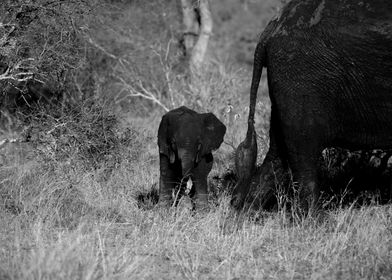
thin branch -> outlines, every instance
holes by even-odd
[[[34,74],[33,72],[12,73],[11,72],[9,68],[2,74],[0,74],[0,81],[3,80],[12,80],[18,82],[28,81],[28,80],[32,79],[32,78]],[[20,78],[17,76],[25,76],[21,78]]]
[[[126,96],[129,97],[141,97],[145,99],[149,100],[155,103],[161,107],[167,112],[170,110],[153,94],[153,93],[149,91],[143,86],[141,81],[139,81],[138,86],[141,90],[138,90],[133,86],[127,83],[123,78],[119,77],[117,77],[122,83],[124,87],[124,89],[128,91],[130,93]]]
[[[87,35],[85,31],[84,34],[88,42],[98,49],[100,50],[108,56],[112,58],[113,59],[118,60],[122,58],[119,58],[113,54],[112,54],[105,49],[105,48],[101,46],[96,42],[88,35]]]
[[[16,25],[14,24],[8,24],[0,23],[0,28],[12,27],[11,28],[6,34],[2,35],[4,36],[0,39],[0,45],[3,46],[7,43],[9,42],[9,38],[15,30],[16,29]]]
[[[65,122],[58,124],[54,125],[54,127],[45,133],[49,134],[53,133],[53,131],[60,127],[65,127],[68,123],[69,122]]]
[[[168,63],[169,56],[171,44],[173,42],[173,38],[170,38],[169,42],[167,44],[164,61],[162,57],[162,56],[157,50],[153,49],[152,48],[152,52],[156,54],[156,55],[159,59],[160,63],[164,70],[165,77],[167,88],[168,86],[168,91],[171,105],[174,107],[175,106],[174,101],[172,87],[172,82],[170,78],[171,70],[171,69]]]
[[[28,81],[29,80],[33,78],[34,74],[33,70],[32,72],[33,67],[28,63],[35,60],[33,58],[29,58],[17,62],[13,67],[8,67],[4,73],[0,74],[0,81],[3,80],[12,80],[18,82]]]

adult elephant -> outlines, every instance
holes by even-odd
[[[250,177],[255,165],[256,138],[254,128],[254,117],[257,92],[263,67],[267,67],[269,94],[271,101],[270,146],[261,168],[259,186],[260,195],[259,202],[262,207],[272,197],[275,186],[275,176],[291,170],[294,181],[298,182],[301,205],[304,211],[317,209],[321,190],[318,180],[318,168],[321,152],[324,148],[333,146],[354,149],[392,149],[392,1],[378,0],[292,0],[283,9],[280,15],[270,22],[262,34],[255,50],[247,135],[236,151],[237,172],[239,179],[234,191],[233,203],[238,207],[242,206],[249,189]]]
[[[162,118],[158,132],[158,140],[160,163],[160,177],[159,204],[166,206],[173,204],[172,193],[177,187],[190,179],[193,186],[191,192],[191,196],[194,202],[196,208],[208,208],[208,196],[207,177],[213,165],[213,158],[212,151],[218,149],[222,142],[226,131],[225,125],[218,120],[214,114],[210,113],[200,114],[184,106],[166,113]]]

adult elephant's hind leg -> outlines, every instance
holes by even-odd
[[[319,205],[320,189],[318,178],[318,171],[321,154],[323,147],[332,139],[335,132],[331,129],[331,125],[335,123],[334,109],[333,105],[327,102],[323,99],[319,90],[306,80],[298,79],[294,81],[289,81],[277,91],[275,102],[279,117],[279,125],[287,152],[288,163],[292,173],[294,182],[298,185],[294,189],[298,191],[297,201],[299,206],[299,210],[305,214],[312,214],[320,209]],[[301,78],[305,78],[311,75],[306,75]]]
[[[295,139],[286,138],[287,142],[289,166],[293,174],[294,183],[297,185],[296,189],[298,192],[298,201],[299,210],[305,214],[314,215],[320,208],[320,190],[318,176],[319,159],[321,151],[321,146],[316,139],[309,138],[308,135],[300,134],[297,132],[293,134]]]
[[[256,171],[257,185],[255,197],[255,205],[257,205],[261,208],[269,208],[276,203],[279,199],[278,187],[283,187],[284,190],[286,186],[287,170],[288,172],[286,150],[276,112],[273,108],[271,116],[271,120],[269,134],[269,149],[261,166]]]

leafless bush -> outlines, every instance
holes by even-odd
[[[109,169],[113,168],[123,160],[137,157],[139,149],[131,149],[133,145],[138,145],[138,141],[137,132],[130,128],[123,130],[119,129],[118,122],[115,116],[102,106],[92,103],[83,103],[79,107],[67,109],[64,113],[54,117],[52,112],[44,113],[43,109],[39,115],[35,114],[30,116],[28,128],[24,133],[25,141],[31,142],[35,146],[38,159],[45,163],[52,164],[50,163],[58,164],[72,168],[80,168],[87,169],[104,167]]]

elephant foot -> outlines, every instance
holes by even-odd
[[[193,200],[194,202],[194,204],[195,210],[200,211],[206,212],[204,211],[209,211],[210,207],[209,206],[208,199],[208,195],[206,194],[199,194],[195,196]]]
[[[177,207],[180,211],[192,211],[193,207],[193,203],[189,196],[183,196],[179,201]]]
[[[164,195],[160,195],[159,198],[157,205],[158,208],[170,208],[173,204],[171,197],[172,196]]]
[[[243,209],[245,202],[247,196],[248,196],[250,181],[248,180],[240,179],[234,187],[234,191],[232,195],[232,199],[231,199],[230,203],[234,209],[239,210]]]
[[[234,194],[230,202],[230,203],[234,209],[239,210],[242,208],[243,208],[244,204],[244,200],[241,194],[236,194],[235,196]]]

